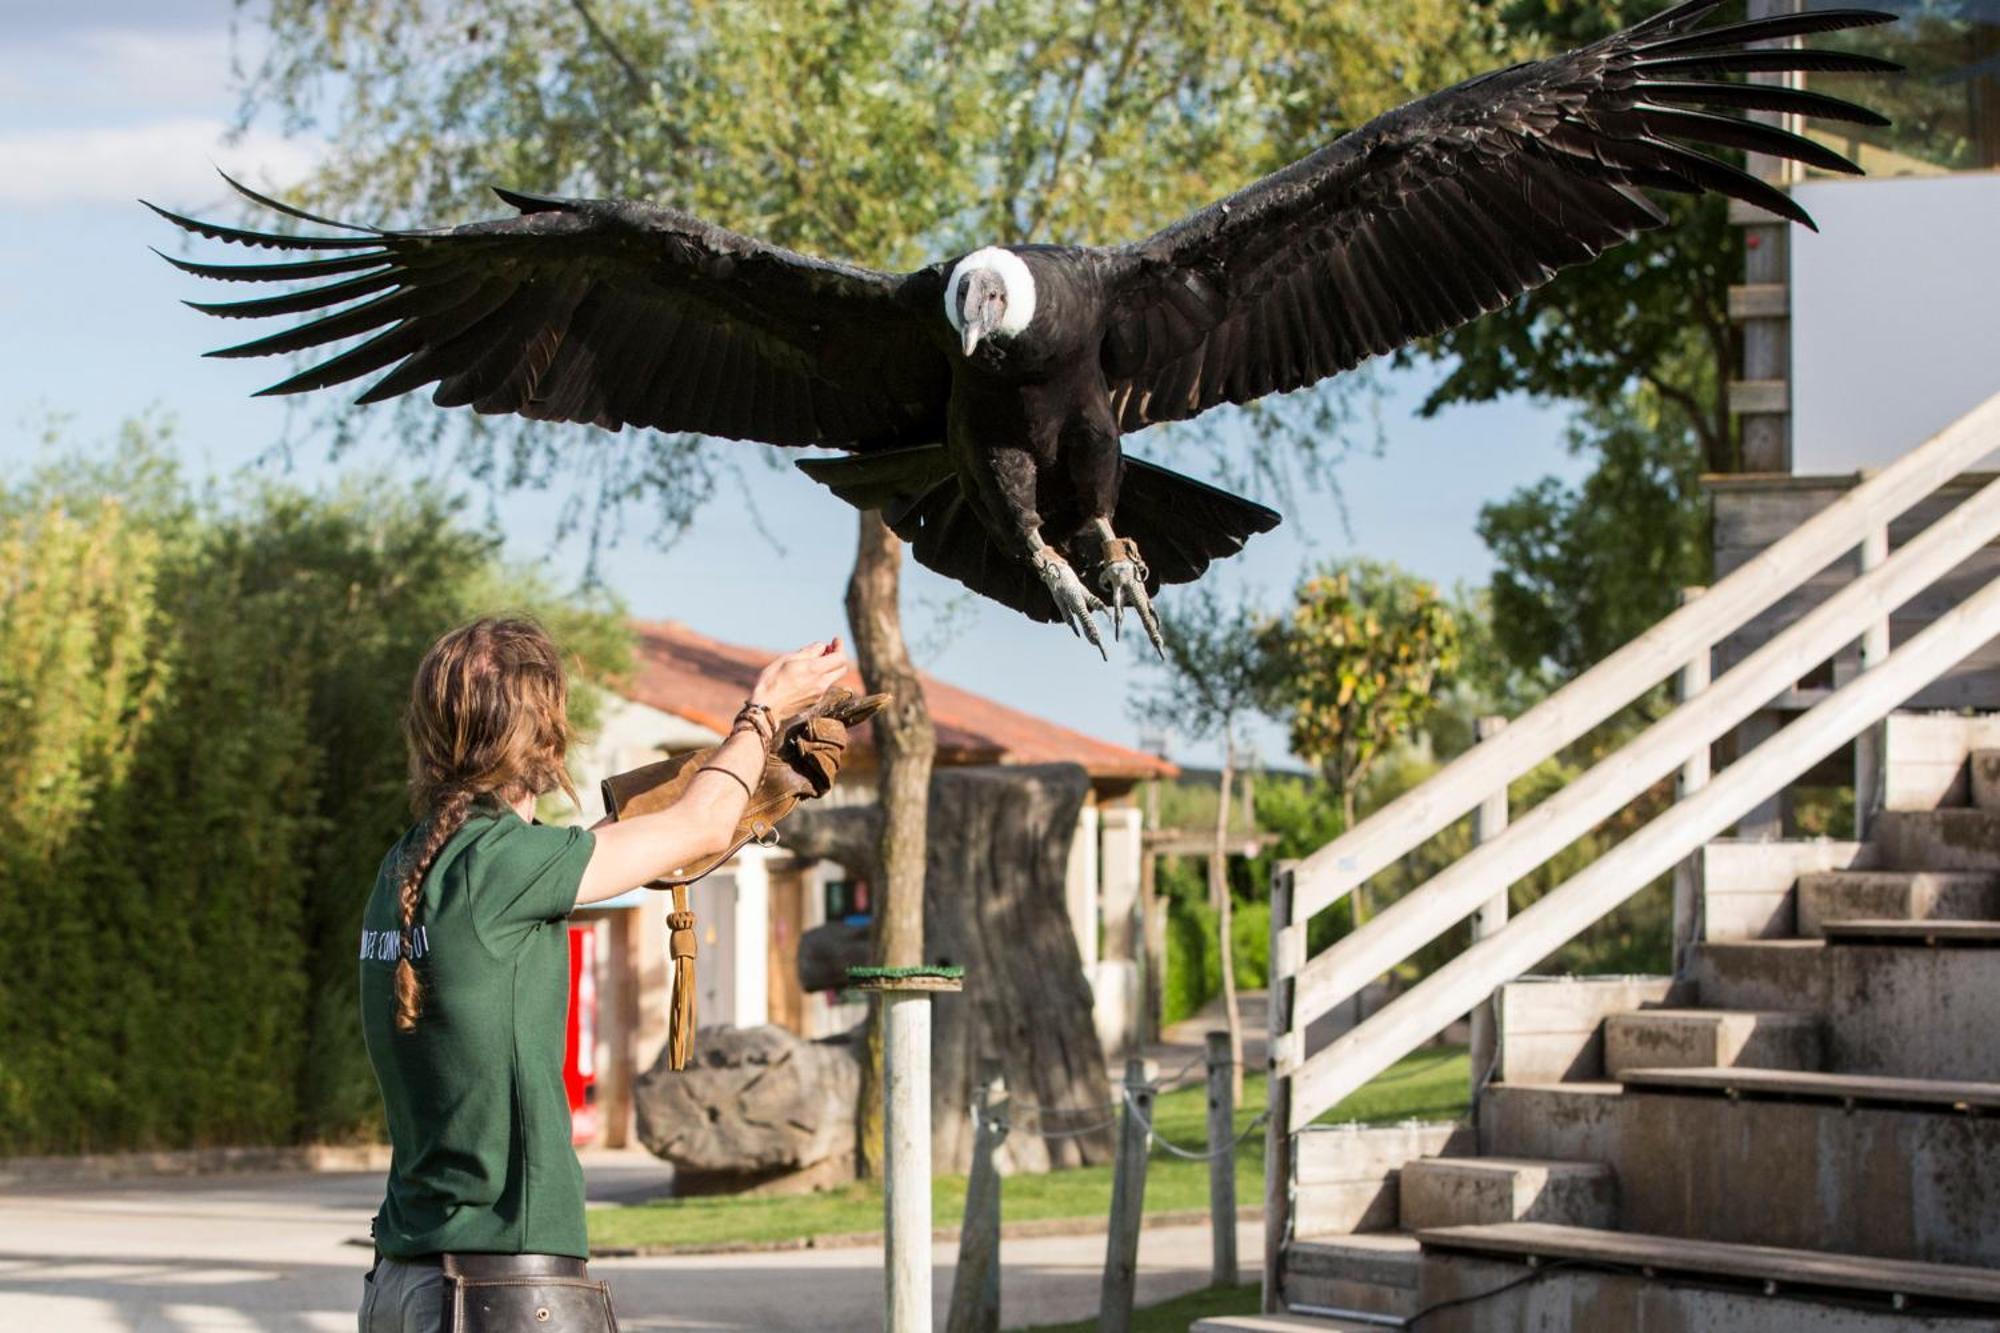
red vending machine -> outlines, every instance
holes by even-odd
[[[572,1120],[572,1141],[579,1146],[595,1142],[601,1132],[596,1097],[595,1037],[597,1001],[595,969],[597,938],[593,927],[572,925],[568,931],[570,970],[570,982],[564,1070],[564,1078]]]

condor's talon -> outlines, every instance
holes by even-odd
[[[1034,568],[1049,589],[1066,623],[1080,637],[1086,638],[1108,662],[1108,655],[1094,621],[1094,613],[1105,610],[1105,604],[1085,586],[1068,563],[1048,548],[1044,548],[1034,557]]]
[[[1162,660],[1167,659],[1159,622],[1145,587],[1147,574],[1144,564],[1135,557],[1108,560],[1099,571],[1098,582],[1111,603],[1115,638],[1120,635],[1122,628],[1122,614],[1128,602]]]

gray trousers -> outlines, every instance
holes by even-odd
[[[383,1256],[372,1273],[364,1279],[364,1293],[359,1312],[359,1333],[440,1333],[444,1325],[447,1289],[444,1275],[437,1265],[411,1264]]]

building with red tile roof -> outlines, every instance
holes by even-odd
[[[1175,777],[1179,770],[1165,759],[1079,732],[921,674],[938,741],[938,763],[950,765],[1073,762],[1084,766],[1101,797],[1121,794],[1140,780]],[[717,733],[725,732],[760,669],[778,654],[773,650],[726,643],[671,620],[633,623],[638,639],[635,670],[619,694]],[[859,676],[849,676],[848,687],[861,691]],[[873,767],[864,754],[858,757],[863,767]]]

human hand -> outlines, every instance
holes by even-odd
[[[839,682],[851,667],[837,637],[829,641],[809,644],[768,664],[760,674],[749,696],[749,702],[768,707],[775,721],[780,722],[816,704],[826,690]]]

